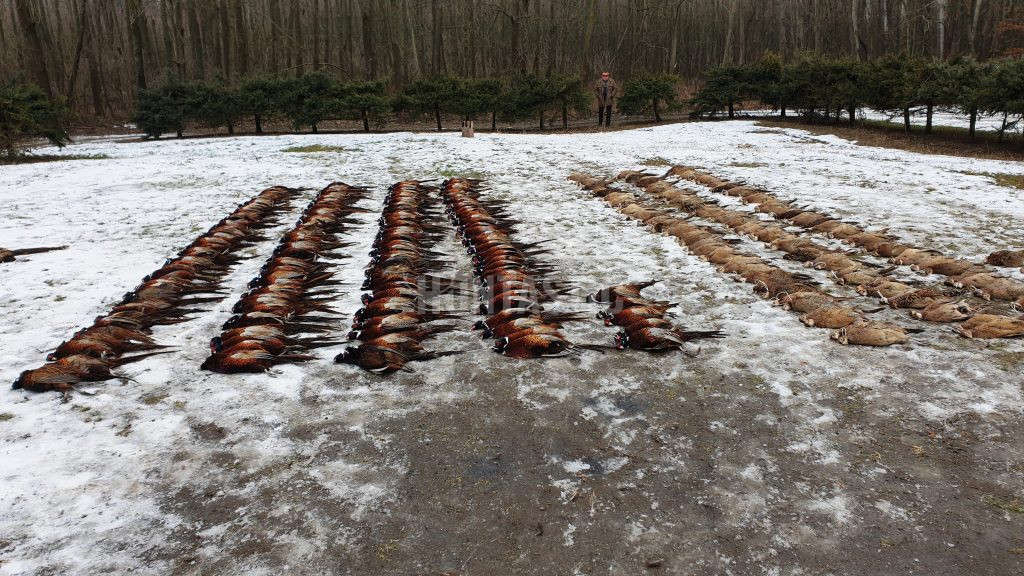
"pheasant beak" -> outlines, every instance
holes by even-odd
[[[348,347],[333,359],[336,363],[355,364],[357,355],[357,349],[352,347]]]
[[[614,338],[615,345],[618,350],[624,350],[628,346],[629,338],[625,332],[617,332]]]
[[[509,343],[509,337],[504,337],[498,340],[492,348],[493,351],[499,353],[503,353],[507,350]]]

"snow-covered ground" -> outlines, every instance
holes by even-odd
[[[156,338],[178,349],[126,368],[137,381],[93,386],[96,396],[76,396],[63,405],[57,395],[3,391],[0,399],[0,573],[466,573],[475,557],[487,574],[486,549],[506,542],[481,535],[503,524],[437,527],[453,540],[420,550],[435,539],[430,518],[449,509],[412,496],[451,490],[456,485],[423,478],[419,457],[429,444],[459,462],[463,450],[476,450],[458,431],[448,436],[425,431],[480,399],[500,398],[520,420],[468,411],[469,424],[515,420],[510,443],[543,446],[530,462],[530,472],[547,479],[529,490],[547,516],[546,564],[514,563],[519,573],[590,573],[589,557],[607,552],[573,553],[603,538],[613,553],[600,570],[637,573],[621,548],[654,550],[674,572],[858,573],[854,551],[848,564],[829,564],[828,551],[849,539],[870,552],[899,538],[908,554],[939,570],[946,566],[928,545],[946,548],[922,517],[940,513],[972,477],[998,503],[1024,496],[1021,425],[1024,342],[967,342],[951,334],[947,326],[922,325],[911,345],[880,350],[842,348],[689,254],[671,239],[653,235],[565,181],[576,170],[610,177],[624,168],[666,170],[665,161],[738,178],[875,229],[886,228],[913,243],[980,260],[993,249],[1024,248],[1022,191],[1003,187],[987,174],[1024,174],[1024,165],[876,149],[795,129],[766,129],[753,122],[692,123],[585,135],[478,135],[470,140],[456,134],[294,135],[150,142],[90,141],[66,148],[62,154],[105,155],[109,158],[0,167],[0,247],[68,244],[68,249],[0,264],[0,383],[38,366],[56,345],[105,311],[160,264],[240,203],[272,184],[311,188],[266,242],[242,253],[249,256],[225,281],[233,294],[191,322],[156,330]],[[706,345],[697,359],[626,352],[522,363],[492,354],[468,332],[431,340],[430,347],[469,352],[416,366],[415,374],[375,377],[330,360],[341,347],[319,350],[320,361],[280,368],[278,374],[233,377],[198,370],[208,341],[230,315],[229,308],[316,188],[338,180],[374,188],[362,207],[377,210],[388,185],[400,179],[438,179],[456,174],[486,179],[490,197],[508,201],[523,242],[553,239],[545,259],[586,290],[634,279],[661,278],[650,294],[680,303],[679,321],[696,328],[719,327],[730,336]],[[937,430],[941,441],[968,421],[973,440],[968,479],[949,480],[924,433]],[[340,262],[337,276],[360,279],[376,217],[362,214],[347,238],[352,258]],[[1021,545],[1002,535],[1020,531],[1020,514],[1007,511],[1003,530],[959,537],[971,554]],[[611,343],[612,332],[594,321],[567,327],[568,336],[578,342]],[[906,467],[918,492],[874,492]],[[906,443],[913,462],[873,460],[875,454]],[[334,305],[349,314],[358,306],[358,291],[349,288]],[[286,147],[325,144],[344,152],[285,153]],[[715,510],[714,520],[690,521],[687,510]],[[557,306],[596,312],[594,306],[564,298]],[[484,515],[487,501],[466,501],[469,512]],[[906,536],[876,535],[871,526],[888,526]],[[981,513],[961,521],[984,532]],[[501,464],[477,464],[469,469],[501,472]],[[450,242],[456,268],[467,266]],[[500,493],[502,477],[485,480]]]
[[[945,126],[968,129],[970,125],[970,117],[955,110],[935,109],[932,120],[933,126]],[[1002,115],[988,115],[980,114],[977,120],[976,129],[980,131],[997,131],[1002,127],[1003,119]],[[890,122],[903,123],[902,112],[888,112],[866,109],[860,112],[864,118],[871,120],[882,120]],[[917,108],[912,111],[911,118],[911,125],[924,126],[928,120],[925,108]],[[1020,133],[1021,126],[1017,125],[1007,131]],[[1010,117],[1009,122],[1016,121],[1016,117]]]

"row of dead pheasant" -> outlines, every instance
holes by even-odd
[[[832,249],[789,231],[777,223],[763,221],[753,214],[727,209],[688,190],[682,190],[661,179],[655,179],[639,172],[626,171],[616,177],[642,187],[646,192],[684,210],[692,215],[724,225],[739,234],[764,243],[771,248],[785,253],[788,259],[803,262],[805,266],[827,271],[839,285],[854,284],[861,295],[877,295],[892,308],[914,309],[914,316],[933,322],[949,322],[965,320],[976,312],[966,302],[952,298],[949,291],[929,287],[919,288],[894,281],[886,275],[896,268],[883,268],[854,259],[846,252]],[[806,325],[841,329],[863,317],[862,311],[840,304],[842,300],[803,286],[785,286],[786,290],[775,296],[777,303],[788,309],[794,308],[805,313],[801,318]],[[736,273],[750,270],[771,272],[769,277],[758,276],[756,288],[763,288],[767,296],[771,296],[778,281],[787,282],[795,275],[778,271],[756,256],[742,254],[736,255],[734,250],[724,250],[713,256],[701,254],[704,258],[720,260],[716,264],[725,272]],[[621,208],[625,214],[646,221],[658,229],[659,221],[650,217],[661,213],[643,209],[634,203]],[[795,276],[804,281],[811,281],[807,276]]]
[[[442,234],[440,229],[428,221],[435,216],[435,189],[415,181],[404,181],[391,186],[384,201],[379,230],[370,253],[371,259],[362,288],[370,291],[362,295],[363,307],[354,313],[350,339],[362,341],[358,346],[350,346],[335,358],[335,362],[356,365],[372,372],[382,374],[407,369],[407,362],[426,360],[459,352],[441,352],[425,350],[423,341],[436,334],[453,330],[457,326],[441,322],[458,317],[451,313],[427,309],[428,300],[446,293],[457,293],[448,281],[431,273],[437,269],[441,255],[431,249]]]
[[[983,299],[1010,302],[1013,309],[1024,310],[1024,282],[995,274],[987,266],[963,259],[946,256],[935,250],[915,247],[883,232],[869,232],[854,224],[842,221],[822,212],[798,207],[766,191],[747,186],[740,182],[723,181],[711,175],[689,168],[676,166],[665,174],[698,183],[729,196],[740,198],[743,202],[756,205],[755,210],[813,232],[818,232],[852,245],[869,254],[887,258],[892,264],[907,266],[920,273],[947,276],[946,284],[956,289],[967,289]],[[894,307],[908,307],[917,309],[914,315],[924,320],[940,322],[963,321],[956,330],[964,336],[978,338],[1000,338],[1024,335],[1024,320],[1004,314],[978,313],[963,302],[954,301],[949,294],[934,288],[923,291],[889,278],[880,278],[859,288],[862,293],[878,296]],[[985,262],[992,265],[1014,267],[1024,264],[1024,251],[1002,250],[992,253]]]
[[[536,245],[523,244],[514,240],[510,230],[512,223],[503,213],[500,203],[480,201],[476,182],[464,179],[449,179],[442,184],[442,197],[448,215],[460,239],[472,257],[473,271],[480,286],[480,313],[487,316],[474,326],[482,331],[484,338],[495,338],[494,351],[513,358],[561,357],[580,349],[571,343],[561,332],[561,322],[580,318],[577,313],[556,313],[545,310],[542,302],[550,301],[559,288],[539,282],[538,277],[551,270],[536,261],[535,256],[545,251]]]
[[[79,331],[46,357],[50,362],[39,368],[22,372],[13,385],[14,389],[69,392],[79,383],[130,378],[115,372],[118,367],[161,352],[162,347],[152,339],[151,330],[154,326],[179,323],[188,319],[188,314],[196,311],[195,305],[222,299],[220,283],[232,265],[238,261],[237,251],[264,238],[262,231],[275,224],[274,216],[287,209],[297,190],[280,187],[265,190],[242,205],[157,270],[144,278],[141,284],[131,291],[106,315],[97,317],[92,325]]]
[[[331,265],[322,261],[331,251],[346,246],[336,237],[351,221],[348,217],[358,210],[352,205],[365,196],[365,190],[340,183],[333,183],[322,190],[306,209],[293,229],[287,232],[258,276],[249,283],[250,290],[241,297],[232,310],[236,314],[223,325],[224,332],[211,340],[211,354],[200,368],[223,373],[263,372],[278,364],[306,361],[315,358],[302,352],[312,348],[337,344],[316,336],[302,338],[299,334],[311,332],[321,334],[328,332],[336,319],[326,302],[334,295]]]
[[[803,228],[825,233],[859,247],[874,255],[888,256],[895,265],[908,264],[924,273],[956,274],[947,283],[954,288],[935,286],[917,287],[885,276],[896,267],[879,270],[851,258],[844,252],[828,249],[775,225],[748,216],[742,225],[720,216],[724,209],[714,207],[695,214],[722,222],[738,232],[769,243],[771,247],[786,252],[790,258],[804,261],[817,268],[829,270],[839,283],[856,283],[861,294],[876,296],[893,308],[910,308],[914,317],[933,322],[962,322],[956,330],[967,337],[995,338],[1019,336],[1024,326],[1022,320],[1003,314],[981,314],[961,298],[965,282],[978,295],[986,299],[1009,300],[1022,297],[1024,284],[1011,279],[990,275],[984,266],[942,256],[932,251],[910,248],[887,236],[865,232],[855,226],[812,211],[792,207],[791,203],[781,202],[766,192],[719,181],[707,175],[690,170],[675,168],[668,174],[708,185],[716,185],[712,189],[743,198],[745,202],[757,204],[759,212],[769,214]],[[692,192],[675,188],[663,180],[643,176],[633,181],[656,194],[690,197],[692,202],[704,202]],[[1003,261],[1013,257],[1002,254]]]
[[[932,249],[916,248],[882,232],[868,232],[857,226],[817,211],[794,207],[791,202],[782,201],[770,193],[734,182],[723,182],[713,177],[688,169],[674,168],[669,174],[704,184],[726,195],[740,198],[746,203],[755,204],[757,212],[768,214],[802,228],[823,234],[855,246],[870,254],[887,258],[894,264],[910,266],[912,270],[926,274],[936,274],[950,277],[949,284],[959,288],[967,287],[977,291],[982,298],[1017,302],[1019,306],[1024,306],[1024,283],[1005,277],[993,275],[988,267],[963,259],[946,256]],[[1024,259],[1024,251],[1002,250],[988,256],[987,264],[1019,266]]]

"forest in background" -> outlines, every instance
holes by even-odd
[[[894,51],[933,59],[970,55],[982,59],[1019,54],[1024,43],[1024,3],[1016,0],[330,0],[10,0],[0,4],[0,77],[22,71],[50,96],[64,97],[79,118],[130,118],[140,88],[159,86],[170,80],[231,80],[259,74],[296,77],[317,68],[346,79],[379,79],[396,88],[420,77],[453,75],[476,77],[520,74],[593,76],[601,69],[610,69],[622,81],[643,71],[672,73],[696,81],[708,67],[753,62],[769,49],[788,60],[807,52],[869,60]]]

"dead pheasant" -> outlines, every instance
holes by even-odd
[[[0,263],[5,263],[15,261],[17,256],[20,256],[47,252],[66,249],[69,246],[57,246],[55,247],[25,248],[26,249],[10,249],[0,248]]]

